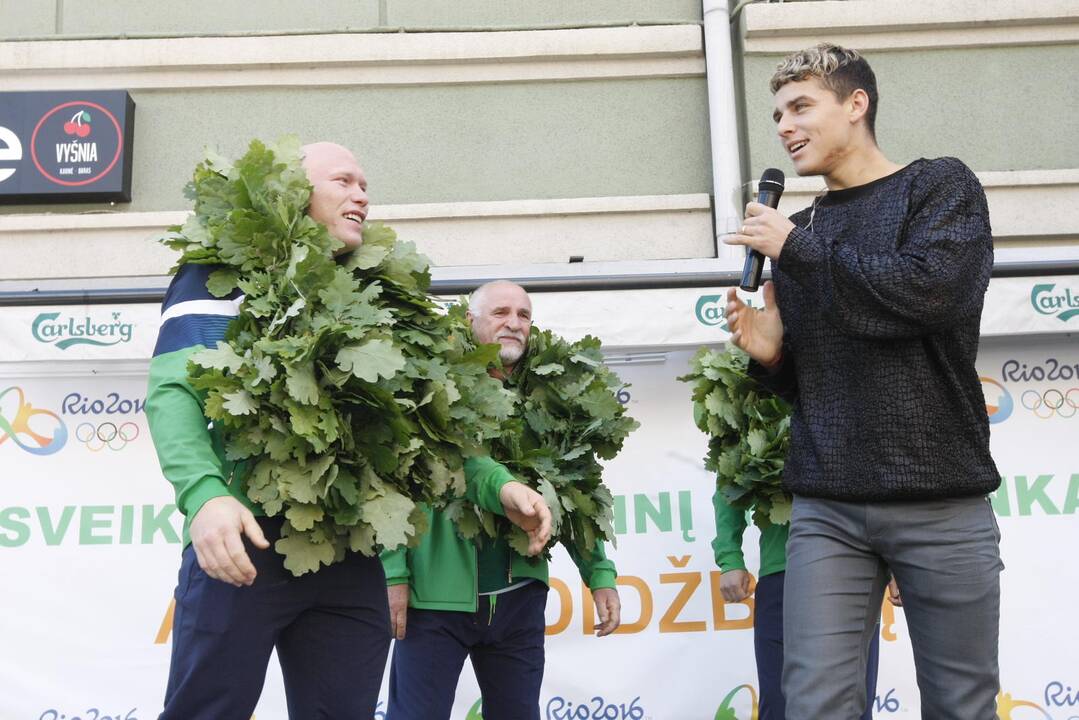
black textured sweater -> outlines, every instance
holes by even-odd
[[[852,501],[912,500],[985,494],[999,486],[1000,478],[989,451],[989,428],[983,393],[975,367],[981,311],[994,257],[985,195],[975,175],[955,158],[915,161],[895,173],[865,185],[827,193],[815,206],[790,217],[795,225],[773,269],[785,338],[782,364],[773,375],[754,363],[750,371],[771,389],[794,403],[791,444],[783,484],[794,494]]]

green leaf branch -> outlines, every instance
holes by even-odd
[[[703,348],[691,359],[691,372],[678,379],[692,384],[694,422],[709,438],[705,467],[716,473],[718,490],[731,506],[748,511],[752,509],[754,522],[760,527],[790,522],[791,498],[781,487],[782,472],[789,445],[791,406],[758,384],[748,373],[749,356],[731,345],[723,351]]]
[[[193,355],[188,372],[193,387],[205,394],[205,415],[224,431],[227,457],[246,463],[246,494],[269,516],[284,516],[282,537],[274,546],[297,576],[342,559],[348,550],[369,554],[417,541],[427,525],[420,503],[440,507],[464,494],[463,457],[484,451],[486,443],[500,436],[514,409],[514,396],[487,373],[488,361],[426,294],[430,284],[429,261],[387,227],[376,224],[365,228],[363,246],[342,258],[333,257],[340,244],[305,213],[312,190],[301,165],[299,140],[290,136],[269,147],[256,140],[235,163],[210,151],[196,169],[186,194],[194,200],[195,213],[182,225],[171,228],[162,242],[180,253],[180,262],[218,265],[207,284],[212,295],[225,297],[238,287],[243,295],[239,316],[229,325],[223,343]]]
[[[617,400],[617,393],[624,385],[615,373],[603,364],[600,340],[590,336],[571,343],[548,330],[532,327],[527,353],[506,381],[516,400],[512,417],[490,444],[490,456],[507,466],[515,477],[540,492],[551,508],[553,523],[551,543],[560,542],[583,558],[590,558],[599,539],[615,542],[613,526],[613,495],[602,480],[603,467],[600,461],[614,459],[629,433],[640,426]],[[529,543],[526,534],[502,518],[472,506],[452,508],[452,516],[464,536],[503,536],[523,556]],[[464,303],[450,307],[450,316],[459,327],[466,328]],[[497,346],[481,346],[489,349],[489,361],[497,364]]]

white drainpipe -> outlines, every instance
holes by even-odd
[[[729,14],[729,3],[725,0],[703,0],[704,35],[709,112],[713,183],[715,229],[718,237],[735,231],[740,227],[743,214],[742,179]],[[720,259],[740,259],[744,257],[744,249],[726,245],[717,237],[717,252]]]

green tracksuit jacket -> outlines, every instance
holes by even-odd
[[[716,528],[716,536],[712,543],[716,565],[724,572],[732,570],[746,570],[742,546],[743,534],[747,526],[747,513],[731,507],[717,490],[712,497]],[[789,524],[770,526],[761,530],[760,541],[760,566],[758,578],[785,571],[786,561],[786,545],[789,532]]]
[[[429,511],[430,529],[417,547],[383,552],[381,556],[388,585],[410,584],[410,606],[421,609],[475,612],[478,604],[478,582],[477,551],[475,543],[459,536],[452,522],[441,513]],[[482,508],[498,514],[504,514],[499,497],[501,486],[514,479],[505,467],[487,458],[482,458],[485,462],[482,468],[465,466],[469,477],[467,497]],[[605,556],[603,544],[600,540],[591,558],[586,561],[571,550],[570,554],[590,590],[614,588],[617,575],[614,563]],[[513,560],[510,572],[512,583],[529,578],[549,583],[548,565],[546,559],[530,560],[518,555]]]

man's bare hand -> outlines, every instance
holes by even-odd
[[[790,233],[795,227],[791,221],[776,210],[760,203],[752,202],[747,205],[744,222],[739,232],[723,238],[726,244],[747,246],[774,260],[778,258]]]
[[[388,586],[388,600],[392,635],[397,640],[403,640],[406,635],[407,615],[410,593],[410,586],[405,583]]]
[[[720,587],[721,593],[725,601],[730,602],[740,602],[746,599],[750,594],[750,574],[745,570],[735,569],[722,572],[720,580]]]
[[[738,296],[734,288],[729,289],[727,295],[726,317],[731,333],[731,340],[734,344],[760,363],[766,366],[773,366],[777,364],[781,355],[783,336],[783,326],[775,294],[775,288],[773,282],[766,282],[763,289],[765,307],[759,310],[747,306]]]
[[[552,518],[550,509],[541,494],[520,482],[511,481],[502,486],[499,497],[508,519],[527,533],[529,540],[528,555],[533,556],[539,554],[550,540]]]
[[[599,621],[594,627],[597,637],[602,637],[611,634],[620,626],[620,600],[617,590],[613,588],[601,588],[593,591],[593,599]]]
[[[892,605],[896,607],[902,607],[903,603],[898,585],[894,577],[889,582],[887,588],[887,598]]]
[[[197,512],[191,522],[189,532],[199,565],[212,578],[237,586],[252,585],[257,573],[245,549],[242,539],[244,533],[257,548],[267,549],[269,544],[251,511],[236,499],[230,496],[220,496],[208,500]]]

